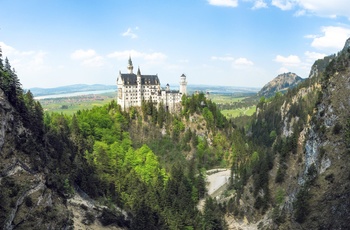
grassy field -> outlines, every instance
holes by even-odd
[[[109,103],[116,98],[116,94],[113,92],[114,93],[109,93],[97,95],[87,95],[64,98],[44,99],[39,100],[45,112],[55,112],[67,114],[71,115],[79,110],[88,109],[90,109],[95,106],[101,106],[106,104]]]
[[[235,109],[231,109],[227,110],[228,109],[221,110],[221,113],[227,117],[228,118],[232,118],[240,116],[245,115],[251,116],[255,111],[256,110],[256,106],[250,106],[248,107],[243,107]],[[213,95],[210,95],[210,99],[217,104],[229,104],[243,101],[243,100],[248,97],[235,97],[231,95],[222,95],[217,94]]]
[[[224,104],[228,103],[239,102],[246,98],[247,97],[236,97],[229,95],[223,95],[215,94],[211,94],[209,97],[212,101],[218,104]]]
[[[228,118],[232,118],[244,115],[250,116],[255,112],[256,108],[256,106],[252,106],[247,108],[242,108],[231,110],[221,110],[221,113]]]

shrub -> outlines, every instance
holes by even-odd
[[[337,135],[338,134],[340,133],[343,127],[340,123],[336,123],[334,127],[333,128],[333,134]]]
[[[33,206],[33,202],[31,197],[29,196],[25,197],[25,200],[24,201],[26,206],[28,207],[32,207]]]

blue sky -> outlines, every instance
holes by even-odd
[[[304,78],[308,77],[310,67],[316,59],[338,52],[350,35],[350,13],[348,0],[167,0],[74,0],[0,0],[1,9],[0,20],[0,45],[4,55],[9,58],[11,65],[15,68],[24,88],[39,87],[53,87],[79,83],[92,84],[115,84],[119,71],[125,72],[129,55],[131,55],[135,70],[139,66],[142,74],[158,74],[162,85],[177,86],[182,73],[186,74],[189,84],[224,85],[254,87],[261,87],[279,74],[285,72],[294,72]]]

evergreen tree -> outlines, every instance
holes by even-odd
[[[5,63],[4,70],[8,72],[11,72],[11,66],[7,57],[5,59]]]
[[[3,64],[2,55],[2,50],[0,45],[0,70],[4,69],[3,68]]]

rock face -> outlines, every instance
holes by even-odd
[[[271,81],[264,86],[258,93],[259,97],[263,96],[268,98],[273,96],[278,92],[282,92],[282,93],[286,91],[290,88],[294,87],[301,82],[305,80],[294,73],[288,72],[290,73],[284,73],[279,75]]]
[[[273,204],[269,206],[269,210],[262,214],[250,208],[254,203],[252,198],[248,199],[250,194],[249,189],[249,183],[241,199],[244,204],[239,209],[244,210],[252,210],[253,216],[247,211],[246,217],[255,221],[259,220],[263,229],[349,229],[350,217],[350,120],[349,116],[350,106],[350,39],[348,39],[343,50],[336,55],[331,55],[316,61],[310,72],[310,78],[295,89],[287,93],[285,97],[278,97],[261,106],[255,122],[265,121],[269,117],[281,117],[273,128],[279,135],[268,150],[275,153],[274,167],[269,171],[268,183],[272,203],[276,201],[276,190],[283,191],[283,201],[280,205]],[[282,148],[276,151],[279,147],[279,143],[287,143],[292,137],[298,141],[292,142],[293,147],[288,150]],[[277,175],[281,167],[284,167],[285,173],[282,181],[276,182]],[[280,80],[276,78],[275,82],[263,88],[261,94],[276,86]],[[281,162],[282,153],[286,154]],[[298,218],[298,209],[302,214]],[[268,129],[267,120],[264,126]]]
[[[61,229],[70,226],[70,215],[65,206],[63,200],[57,193],[46,186],[45,173],[41,170],[35,169],[30,158],[36,155],[24,152],[22,148],[23,140],[31,139],[31,132],[24,127],[17,113],[8,101],[2,90],[0,88],[0,229]]]

